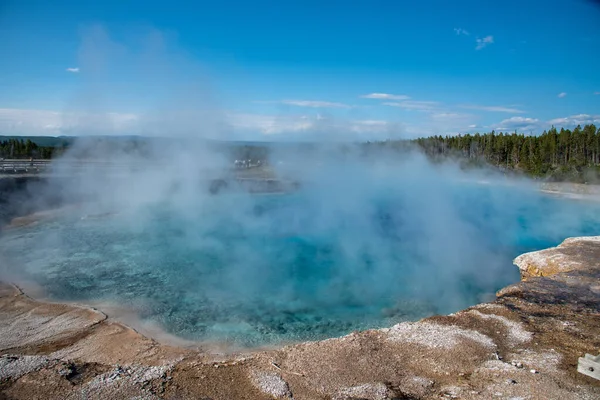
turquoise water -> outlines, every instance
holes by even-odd
[[[77,211],[48,222],[4,232],[0,242],[2,254],[12,273],[40,284],[53,300],[107,301],[135,309],[142,319],[155,322],[168,332],[187,339],[221,342],[240,347],[268,345],[338,336],[357,329],[386,326],[402,321],[419,319],[432,314],[452,312],[490,298],[496,290],[520,279],[511,259],[524,252],[556,245],[567,237],[600,233],[599,207],[595,204],[551,198],[531,191],[473,185],[462,185],[439,188],[416,187],[409,191],[395,189],[337,194],[320,190],[283,195],[256,196],[237,194],[199,198],[180,203],[151,203],[113,215],[105,215],[94,218]]]

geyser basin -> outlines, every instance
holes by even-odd
[[[291,195],[266,195],[228,194],[220,196],[189,197],[177,201],[151,202],[113,214],[90,215],[88,211],[75,211],[49,222],[5,231],[0,243],[3,257],[13,279],[15,275],[39,283],[51,299],[112,303],[135,310],[141,319],[157,323],[167,332],[189,339],[252,347],[337,336],[358,329],[390,325],[403,320],[414,320],[437,313],[448,313],[482,301],[502,287],[519,279],[517,269],[511,265],[516,254],[557,244],[565,237],[598,233],[598,205],[557,199],[514,187],[468,184],[425,185],[414,182],[411,187],[382,186],[338,192],[319,185]]]

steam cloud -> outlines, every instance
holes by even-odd
[[[500,287],[519,278],[511,260],[519,251],[562,240],[566,236],[580,233],[594,210],[573,212],[571,207],[556,207],[532,190],[530,181],[510,181],[486,171],[463,172],[454,164],[434,165],[416,150],[405,153],[382,150],[367,153],[359,146],[321,145],[305,153],[293,146],[271,146],[270,161],[279,177],[301,181],[300,192],[271,199],[232,189],[214,197],[206,190],[208,182],[225,174],[233,166],[228,155],[207,144],[206,138],[228,139],[229,126],[198,76],[190,73],[174,80],[174,85],[157,90],[165,95],[135,122],[141,133],[163,137],[148,140],[145,156],[120,145],[117,139],[104,148],[97,140],[82,138],[55,164],[53,181],[38,197],[45,198],[59,190],[64,198],[86,199],[74,213],[78,216],[118,213],[109,219],[116,238],[111,242],[88,243],[90,249],[119,245],[120,236],[132,235],[158,247],[167,239],[175,259],[178,250],[201,255],[208,250],[228,255],[214,274],[206,273],[210,259],[163,267],[177,269],[179,293],[191,293],[216,304],[259,304],[257,299],[270,297],[288,311],[308,307],[325,310],[347,305],[365,307],[408,300],[431,304],[430,312],[447,313],[486,298]],[[107,106],[119,103],[102,77],[114,71],[112,61],[131,57],[139,58],[144,84],[130,88],[145,94],[155,77],[174,76],[171,63],[166,62],[165,38],[156,31],[148,38],[146,50],[132,56],[126,48],[111,41],[99,26],[86,33],[80,57],[81,75],[93,74],[64,117],[73,132],[90,135],[116,132],[116,123]],[[39,248],[53,248],[55,257],[67,257],[78,251],[59,229],[45,231]],[[293,259],[303,252],[281,252],[277,240],[293,241],[292,249],[317,243],[320,250],[307,253],[305,264]],[[35,248],[30,257],[29,275],[44,274],[45,263],[34,260]],[[320,277],[307,286],[294,284],[296,277],[314,273]],[[522,244],[516,236],[526,235],[530,243]],[[154,291],[163,290],[159,282]]]

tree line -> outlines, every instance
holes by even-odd
[[[509,134],[492,132],[487,134],[471,134],[452,136],[436,136],[417,139],[413,141],[426,155],[435,160],[455,158],[468,165],[488,164],[503,170],[509,170],[537,177],[542,177],[552,180],[584,181],[600,181],[600,129],[592,124],[582,127],[578,126],[572,130],[562,128],[558,130],[554,127],[538,136],[533,136],[515,133]]]
[[[365,155],[374,156],[382,149],[400,154],[416,147],[435,162],[455,160],[466,168],[488,165],[510,174],[522,174],[554,181],[600,182],[600,128],[590,124],[583,127],[577,126],[572,130],[562,128],[558,130],[554,127],[537,136],[514,133],[493,132],[448,136],[434,136],[408,140],[390,140],[378,142],[368,142],[359,145]],[[72,140],[63,140],[51,145],[40,145],[28,138],[8,138],[0,141],[0,158],[33,158],[48,159],[61,154],[72,144]],[[92,138],[93,145],[83,146],[88,151],[79,156],[84,158],[90,156],[89,152],[102,148],[105,155],[113,150],[140,155],[151,156],[149,141],[157,139],[134,137],[126,138]],[[224,142],[219,144],[212,143],[215,151],[226,151],[232,159],[269,161],[271,149],[268,145],[254,144],[228,144]],[[296,144],[290,151],[305,151],[309,153],[319,147],[317,144]],[[342,152],[349,145],[342,145]]]
[[[23,159],[27,158],[44,159],[49,159],[56,155],[60,150],[60,148],[52,146],[41,146],[28,138],[27,139],[9,138],[9,139],[0,141],[0,158],[9,159]]]

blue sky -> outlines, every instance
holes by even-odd
[[[427,0],[417,1],[222,1],[218,2],[110,1],[97,2],[8,0],[0,3],[0,134],[186,134],[251,140],[316,139],[364,140],[497,130],[538,133],[553,124],[566,127],[593,122],[600,126],[600,3],[587,0],[505,1],[500,2]]]

